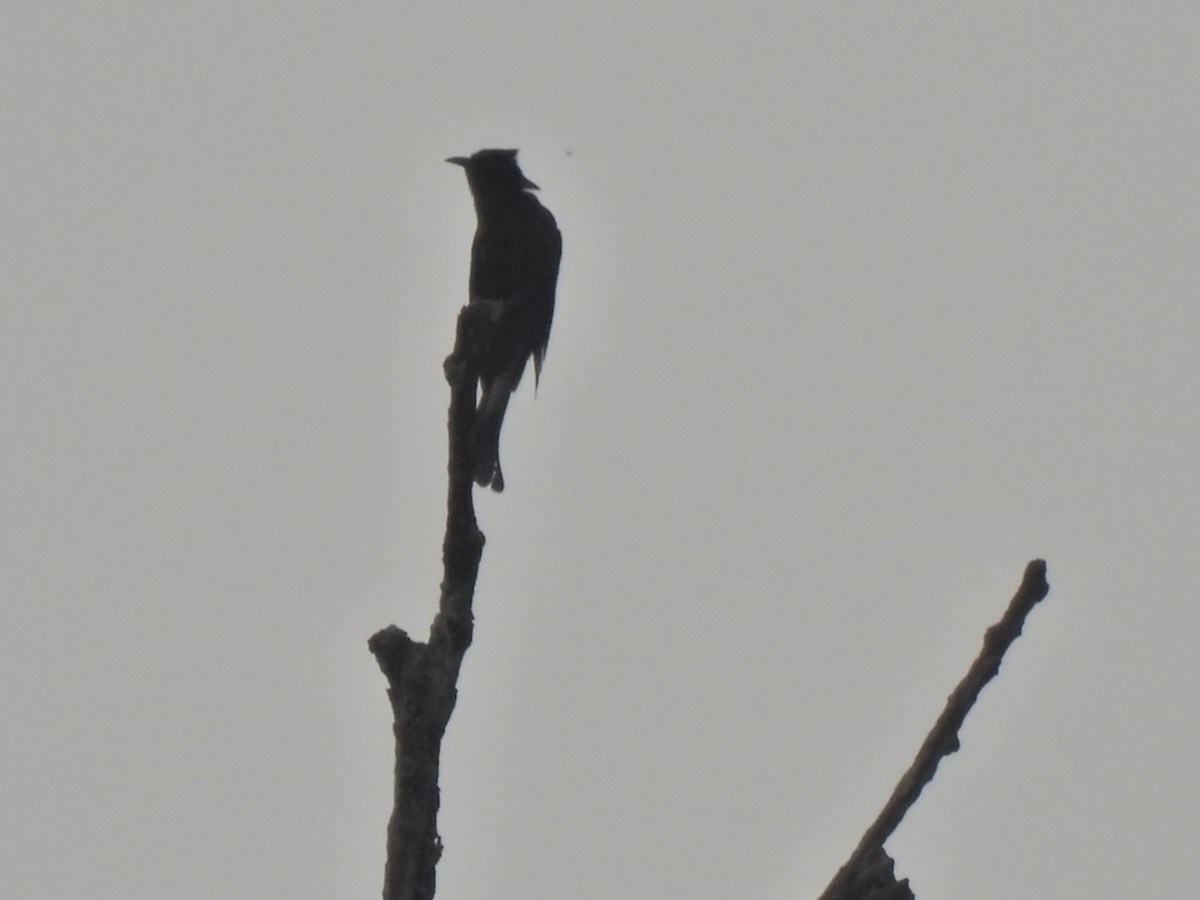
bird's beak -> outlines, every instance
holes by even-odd
[[[527,178],[523,177],[524,185],[525,189],[540,190],[540,189],[537,185]]]
[[[448,164],[449,163],[464,167],[468,165],[469,159],[462,157],[452,157],[445,160]]]

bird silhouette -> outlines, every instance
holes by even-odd
[[[502,492],[505,484],[500,464],[499,449],[500,434],[509,399],[520,382],[528,360],[532,357],[537,388],[546,351],[552,322],[562,244],[555,218],[530,192],[539,188],[519,170],[515,149],[483,149],[468,157],[451,157],[445,161],[464,167],[478,219],[472,247],[468,299],[480,324],[475,362],[481,386],[472,442],[474,478],[477,484]]]

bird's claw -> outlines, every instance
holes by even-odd
[[[498,300],[474,298],[469,302],[467,309],[473,321],[491,324],[499,321],[504,308],[504,303]]]
[[[451,353],[445,360],[443,364],[443,369],[446,380],[453,387],[460,385],[466,377],[467,367],[466,361],[455,353]]]

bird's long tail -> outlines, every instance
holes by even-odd
[[[476,414],[473,437],[474,479],[478,485],[500,492],[504,490],[504,481],[499,458],[499,439],[512,388],[502,379],[496,379],[484,389]]]

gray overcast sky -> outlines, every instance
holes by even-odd
[[[820,891],[874,815],[1034,555],[1048,559],[1052,592],[968,723],[963,742],[889,847],[922,898],[1187,896],[1197,883],[1198,542],[1200,134],[1196,4],[1044,3],[228,3],[9,2],[0,9],[2,233],[0,365],[3,627],[0,631],[0,889],[7,898],[330,898],[379,896],[393,748],[384,685],[364,641],[389,622],[424,635],[436,602],[443,503],[446,388],[440,371],[464,295],[473,216],[462,172],[441,160],[487,146],[516,147],[566,236],[557,319],[539,397],[522,387],[503,440],[509,491],[479,502],[487,543],[476,606],[478,626],[444,753],[441,898],[807,898]]]

